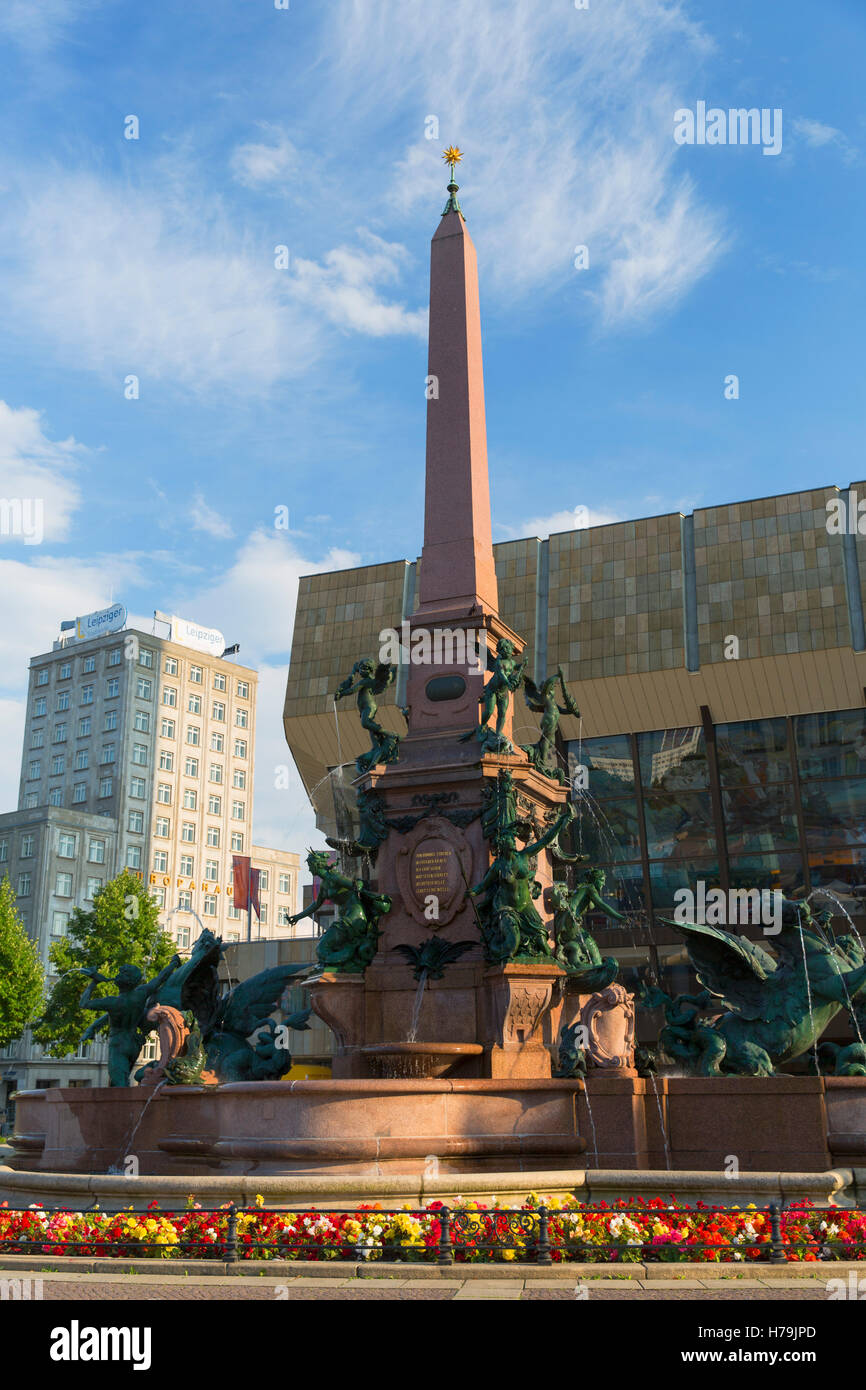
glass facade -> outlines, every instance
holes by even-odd
[[[577,817],[572,845],[607,872],[606,895],[611,904],[638,916],[648,928],[673,908],[675,891],[703,880],[708,887],[781,889],[787,895],[823,887],[840,897],[850,912],[859,908],[851,889],[866,881],[866,708],[602,737],[567,744]]]

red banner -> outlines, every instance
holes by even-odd
[[[233,873],[233,906],[240,910],[247,910],[250,902],[250,876],[251,862],[248,856],[234,855],[232,859]]]
[[[250,900],[256,912],[258,918],[261,918],[259,891],[260,875],[261,871],[257,868],[250,868],[250,883],[249,890]]]

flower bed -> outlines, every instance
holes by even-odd
[[[866,1260],[866,1212],[850,1209],[819,1209],[805,1202],[781,1211],[744,1207],[681,1206],[658,1198],[585,1205],[572,1198],[539,1198],[533,1193],[522,1206],[483,1205],[458,1199],[450,1209],[435,1201],[424,1208],[385,1209],[377,1204],[347,1212],[266,1210],[263,1197],[249,1210],[228,1205],[206,1210],[190,1199],[185,1211],[163,1211],[153,1201],[144,1213],[130,1209],[118,1212],[51,1210],[36,1205],[24,1210],[0,1206],[0,1252],[51,1256],[128,1257],[323,1260],[398,1260],[436,1263],[498,1261],[578,1262],[709,1262]]]

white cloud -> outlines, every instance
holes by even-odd
[[[360,247],[340,246],[327,253],[321,265],[301,258],[294,263],[295,281],[300,297],[314,309],[322,313],[337,327],[348,328],[377,337],[395,334],[425,335],[427,326],[427,309],[408,310],[403,304],[385,303],[378,294],[378,283],[395,281],[410,257],[405,247],[395,243],[389,243],[363,229],[358,229]]]
[[[80,503],[80,493],[76,478],[78,458],[87,451],[72,438],[61,441],[52,440],[44,433],[40,412],[27,407],[15,409],[0,399],[0,498],[29,502],[22,514],[25,521],[30,517],[29,531],[31,542],[39,543],[35,523],[41,517],[40,531],[43,539],[51,540],[64,539],[68,534],[72,517]],[[10,518],[0,524],[0,545],[7,546],[16,539],[24,542],[25,536],[15,535]]]
[[[0,698],[0,746],[4,751],[4,756],[0,764],[0,814],[16,809],[18,802],[21,756],[25,723],[26,705],[24,699]],[[0,876],[5,871],[0,868]]]
[[[98,6],[101,0],[4,0],[0,12],[0,35],[5,36],[16,42],[23,48],[32,52],[39,52],[53,48],[65,39],[67,29]]]
[[[858,152],[841,130],[821,122],[807,118],[795,118],[792,123],[793,131],[801,137],[806,145],[811,148],[836,147],[847,164],[857,160]]]
[[[622,516],[618,513],[578,505],[571,510],[563,509],[544,516],[529,519],[516,525],[500,525],[496,528],[514,539],[535,536],[542,539],[559,532],[599,526],[622,520]]]
[[[572,286],[575,300],[588,293],[606,327],[668,310],[716,263],[724,244],[721,217],[703,203],[686,174],[672,135],[672,114],[713,44],[678,0],[613,0],[585,11],[518,0],[505,8],[495,0],[440,4],[432,14],[427,0],[382,0],[375,8],[359,3],[339,5],[331,12],[335,69],[327,76],[369,141],[382,91],[389,92],[388,113],[398,106],[417,112],[417,133],[397,163],[390,193],[380,201],[410,213],[444,199],[445,174],[437,157],[442,145],[454,140],[467,152],[458,174],[462,203],[484,262],[486,282],[508,300],[552,286]],[[577,244],[590,247],[590,271],[577,271],[572,265]],[[424,138],[425,115],[436,115],[440,135],[435,143]]]
[[[234,535],[233,529],[228,521],[206,503],[200,489],[195,491],[190,515],[193,529],[203,531],[218,539],[228,539]]]
[[[297,150],[284,132],[275,129],[263,122],[263,129],[274,132],[270,143],[251,142],[238,145],[233,151],[230,158],[230,166],[233,177],[244,186],[252,188],[278,181],[284,181],[299,169],[299,158]]]

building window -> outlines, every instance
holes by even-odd
[[[104,840],[90,839],[88,846],[88,862],[103,864],[105,861],[105,851],[106,843]]]
[[[49,681],[49,673],[47,668],[41,668],[36,674],[35,681],[35,685],[39,687],[47,685]]]
[[[240,910],[232,905],[228,906],[228,917],[234,920],[238,919],[240,916]],[[237,941],[239,939],[238,934],[234,933],[229,935],[229,939]]]
[[[290,894],[292,890],[291,885],[291,875],[283,872],[278,875],[278,891],[283,894]]]
[[[236,768],[233,773],[233,787],[237,789],[246,789],[246,774],[245,770]]]
[[[234,800],[232,803],[232,819],[245,819],[245,803],[239,800]]]
[[[266,924],[268,920],[268,905],[265,903],[260,903],[259,920],[261,924]]]
[[[189,681],[196,683],[202,683],[202,666],[192,665],[191,664],[189,672]]]
[[[209,770],[209,780],[215,783],[222,783],[223,779],[223,770],[222,765],[211,763]]]
[[[164,673],[170,675],[178,675],[178,663],[176,658],[166,655],[164,663]]]
[[[219,672],[215,672],[213,678],[213,687],[215,690],[224,691],[226,690],[226,677],[224,673]]]
[[[58,674],[58,679],[62,680],[69,679],[71,676],[72,669],[71,662],[64,662],[60,664]]]
[[[57,711],[64,711],[69,709],[70,701],[70,692],[66,690],[58,693],[56,708]]]
[[[104,798],[111,797],[113,793],[113,780],[110,776],[99,779],[99,797]],[[141,795],[144,795],[143,790]]]
[[[174,755],[172,751],[168,750],[161,750],[159,757],[159,769],[165,771],[173,771],[173,763]]]
[[[155,821],[155,836],[163,838],[170,838],[170,818],[162,816],[158,816]]]
[[[127,854],[126,861],[127,867],[134,869],[141,869],[141,845],[131,845],[127,847]]]
[[[220,722],[225,722],[225,703],[214,701],[212,705],[212,716],[215,721]]]
[[[237,696],[240,698],[245,699],[249,698],[249,682],[239,680],[237,683]]]
[[[188,949],[190,941],[190,930],[188,926],[179,926],[176,930],[176,940],[177,944],[180,949]],[[189,894],[180,893],[178,906],[186,910],[191,910],[191,899]],[[184,901],[189,898],[189,902]]]
[[[278,906],[277,920],[277,924],[281,926],[286,926],[290,925],[290,919],[291,915],[290,908],[286,906]]]
[[[182,828],[181,839],[185,842],[195,842],[195,824],[192,822],[182,822]]]
[[[38,780],[41,776],[41,759],[30,760],[28,767],[28,780]]]
[[[162,804],[171,804],[172,796],[172,789],[170,784],[159,783],[157,790],[157,801]]]
[[[116,760],[116,745],[113,743],[103,745],[99,763],[104,764],[114,763]]]
[[[135,731],[150,733],[150,716],[149,712],[138,709],[135,711],[134,724]]]
[[[206,880],[216,882],[218,878],[219,865],[217,860],[207,859],[205,866],[205,872],[204,876]]]
[[[17,880],[17,896],[21,897],[30,895],[31,889],[31,875],[28,873],[19,873]]]
[[[78,738],[90,736],[91,731],[91,716],[87,716],[80,719],[78,725]]]
[[[199,764],[198,759],[191,757],[187,757],[185,761],[185,775],[192,777],[197,777],[199,773]]]
[[[178,895],[178,906],[181,910],[192,911],[192,895],[190,891],[186,890],[182,890]]]
[[[103,728],[104,732],[110,732],[116,730],[118,725],[118,714],[117,710],[111,710],[105,714]]]
[[[215,917],[217,914],[217,901],[215,896],[205,894],[203,908],[203,915]]]
[[[102,877],[88,876],[86,882],[86,888],[85,899],[92,901],[103,885]]]
[[[46,698],[43,696],[35,699],[33,712],[35,717],[42,716],[46,714],[47,705]]]
[[[153,659],[153,652],[151,649],[141,648],[139,654],[139,663],[142,667],[152,669],[154,664]]]
[[[211,793],[209,796],[208,807],[209,814],[217,815],[221,815],[221,798],[219,795]]]
[[[132,751],[132,763],[145,766],[148,762],[148,749],[147,745],[139,743],[134,743]]]
[[[151,888],[150,893],[154,900],[160,908],[164,908],[166,899],[166,894],[165,887],[160,885]]]
[[[74,766],[76,770],[86,770],[89,765],[89,751],[86,749],[80,749],[76,751],[74,762]]]
[[[147,792],[146,782],[144,778],[138,777],[132,777],[130,780],[130,796],[139,799],[145,799]]]
[[[59,807],[62,805],[62,788],[53,788],[49,790],[48,799],[48,803],[50,806]]]
[[[197,793],[196,789],[190,788],[185,788],[183,792],[183,805],[184,809],[193,810],[197,810]]]
[[[166,874],[168,866],[168,853],[164,850],[155,850],[153,858],[154,872]]]
[[[6,863],[8,860],[8,840],[6,839],[0,841],[0,863]]]
[[[58,910],[54,910],[52,918],[52,936],[65,936],[70,918],[70,913]]]
[[[106,698],[112,698],[119,696],[119,677],[112,677],[107,680],[106,687]]]
[[[210,746],[212,751],[223,752],[225,740],[223,734],[214,730],[211,735],[211,739]]]
[[[269,888],[269,869],[259,869],[259,886],[262,891],[267,891]]]
[[[188,726],[186,733],[186,741],[189,745],[196,746],[200,745],[200,728],[197,726]]]
[[[220,828],[215,826],[208,826],[207,833],[207,845],[210,847],[219,847],[220,843]]]
[[[248,726],[248,711],[244,708],[236,709],[235,722],[238,727],[245,728]]]
[[[82,669],[85,674],[93,673],[95,670],[96,663],[93,655],[84,657]]]
[[[87,787],[87,783],[75,783],[73,790],[73,796],[72,798],[73,804],[79,804],[86,801]]]
[[[94,688],[93,684],[82,685],[81,692],[80,704],[85,705],[93,703],[94,697]]]
[[[246,740],[236,739],[234,745],[234,753],[236,757],[243,758],[247,758],[247,744]]]
[[[24,809],[34,809],[38,804],[37,792],[27,792],[24,797]]]
[[[190,855],[184,855],[180,857],[179,872],[180,876],[185,877],[193,877],[194,873],[194,858]]]
[[[188,698],[188,712],[199,714],[201,713],[201,696],[198,694],[191,694]]]
[[[122,658],[122,652],[120,647],[111,649],[108,655],[107,663],[108,667],[119,666]]]
[[[44,745],[44,730],[42,729],[32,731],[31,748],[34,749],[41,749]]]
[[[54,726],[53,743],[66,741],[67,735],[67,727],[66,723],[60,723]]]
[[[231,836],[231,849],[233,853],[242,853],[244,846],[244,837],[242,833],[238,832],[233,832]]]
[[[76,854],[76,849],[77,843],[75,834],[60,832],[58,840],[58,853],[59,857],[70,858],[74,858]]]
[[[170,739],[174,739],[176,726],[173,719],[163,718],[161,722],[161,736]]]
[[[20,846],[19,857],[23,859],[33,857],[35,850],[35,837],[32,833],[22,836]]]
[[[162,698],[163,705],[170,707],[176,707],[177,703],[177,689],[174,687],[167,687],[163,687]]]
[[[56,876],[55,891],[55,895],[61,897],[71,897],[73,893],[73,874],[66,872],[58,872]]]
[[[128,819],[128,830],[133,833],[143,833],[144,827],[144,817],[142,811],[134,810],[129,812]]]
[[[58,776],[63,774],[65,770],[65,756],[62,754],[52,756],[51,763],[51,776]]]

